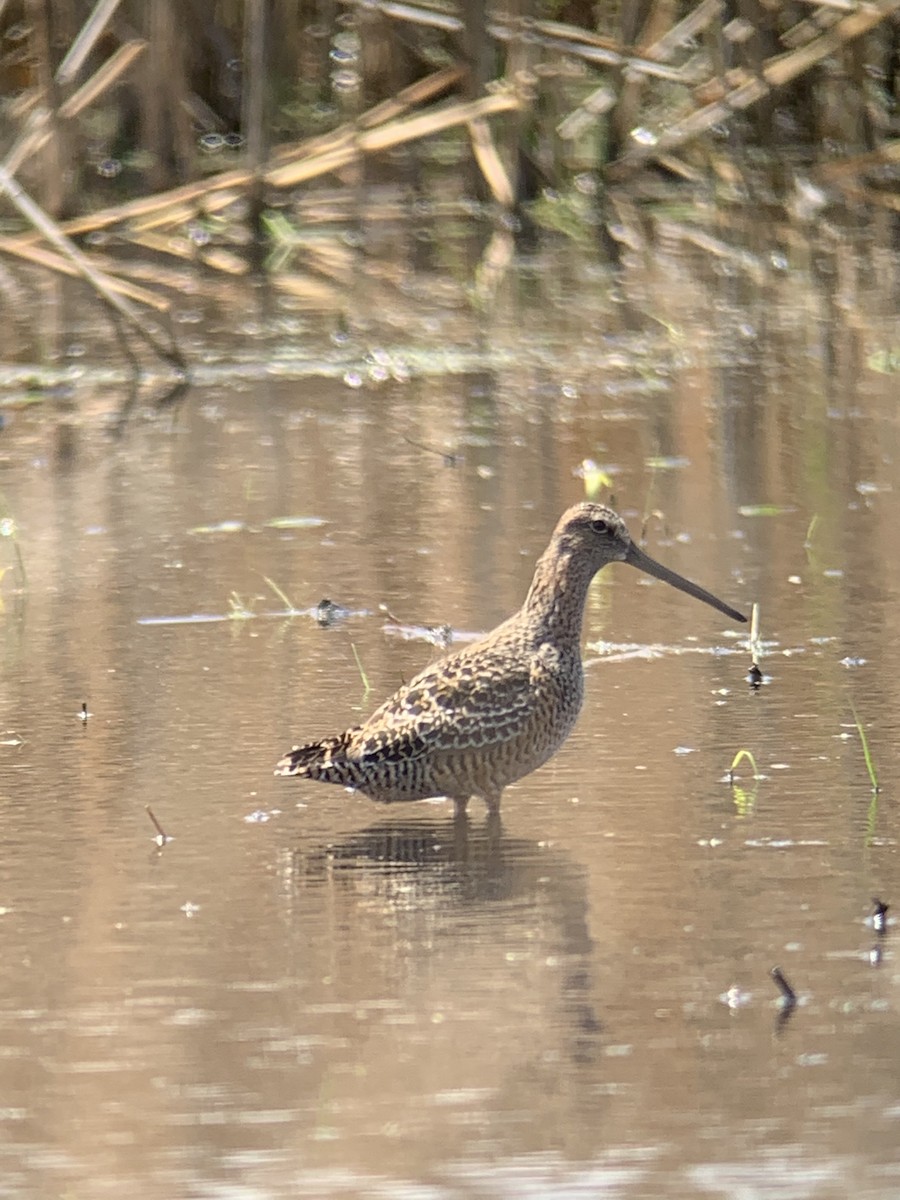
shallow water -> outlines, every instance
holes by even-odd
[[[4,526],[0,777],[5,801],[0,914],[0,1195],[519,1197],[894,1197],[900,1187],[900,983],[893,925],[881,936],[867,919],[873,895],[898,905],[896,836],[898,520],[896,379],[873,368],[873,356],[896,347],[893,255],[841,245],[818,251],[818,266],[751,281],[665,246],[612,281],[594,264],[554,251],[506,274],[487,317],[464,304],[465,279],[406,267],[395,310],[372,310],[360,281],[347,337],[327,313],[306,313],[293,330],[227,309],[187,321],[209,369],[176,410],[134,415],[117,439],[106,432],[116,388],[77,379],[73,405],[10,413],[0,445]],[[488,628],[518,605],[558,512],[582,495],[584,458],[609,471],[615,502],[655,556],[742,608],[761,603],[764,685],[750,689],[745,632],[690,598],[615,565],[593,583],[586,618],[587,702],[575,734],[551,764],[508,790],[499,827],[475,805],[466,825],[442,802],[383,809],[336,789],[271,777],[274,760],[294,741],[343,728],[439,653],[426,631],[448,623],[459,639]],[[788,1013],[768,972],[777,963],[800,996]],[[882,791],[873,796],[853,710],[865,728]],[[313,614],[324,596],[351,611],[326,627]],[[752,750],[762,779],[744,761],[733,786],[724,777],[738,749]],[[147,806],[172,840],[158,847]],[[859,265],[850,305],[846,263]],[[295,342],[303,369],[285,363]]]

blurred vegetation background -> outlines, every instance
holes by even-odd
[[[776,188],[795,167],[831,165],[833,179],[869,185],[892,194],[900,87],[900,0],[775,3],[771,0],[622,0],[616,3],[563,0],[48,0],[0,0],[0,154],[49,215],[62,218],[240,166],[258,174],[278,147],[346,129],[371,129],[414,109],[425,118],[414,137],[362,146],[361,156],[378,176],[415,182],[417,141],[437,137],[453,146],[465,142],[466,190],[512,209],[550,190],[578,186],[595,194],[651,170],[688,183],[711,179],[737,186],[742,171],[765,164]],[[446,125],[447,108],[487,98],[507,104],[460,112],[460,120]],[[412,87],[412,102],[376,111]],[[868,154],[864,163],[842,161]]]

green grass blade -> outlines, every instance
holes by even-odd
[[[372,689],[369,679],[362,665],[360,657],[356,648],[355,644],[351,642],[351,648],[364,688],[364,695],[367,696]]]
[[[292,602],[281,588],[269,577],[264,575],[263,577],[265,582],[276,595],[285,605],[287,610],[292,613],[296,613],[298,611]]]
[[[850,706],[863,751],[865,763],[872,787],[874,793],[878,793],[880,789],[877,778],[877,776],[867,737],[855,707],[851,701]]]

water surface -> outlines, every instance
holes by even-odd
[[[466,277],[407,264],[390,305],[371,307],[371,278],[348,293],[349,336],[326,311],[291,315],[274,295],[186,319],[208,366],[179,407],[160,415],[136,410],[117,439],[106,430],[118,386],[76,382],[71,405],[12,411],[1,436],[2,566],[4,851],[0,859],[1,1192],[6,1196],[328,1196],[893,1197],[900,1186],[900,982],[893,940],[866,923],[873,895],[896,904],[897,599],[896,382],[871,364],[897,337],[890,252],[829,247],[819,264],[749,279],[664,244],[618,276],[559,247],[508,271],[486,310],[466,302]],[[594,581],[586,615],[587,702],[575,734],[551,764],[508,790],[498,826],[476,806],[465,824],[442,802],[383,809],[336,789],[272,777],[273,763],[292,742],[342,729],[440,652],[426,631],[448,624],[459,639],[489,628],[519,604],[556,516],[583,493],[585,458],[608,472],[614,501],[655,556],[742,608],[761,603],[764,686],[749,688],[746,632],[683,595],[616,565]],[[786,1015],[768,971],[778,963],[800,996]],[[882,790],[872,795],[853,707],[866,731]],[[763,779],[742,763],[735,787],[724,778],[738,749],[751,749]],[[313,613],[325,597],[350,611],[326,626]],[[87,315],[72,312],[72,337],[90,332]],[[172,840],[158,847],[147,805]]]

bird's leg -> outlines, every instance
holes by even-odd
[[[484,794],[483,798],[487,806],[488,816],[493,819],[499,817],[502,792],[502,788],[500,791]]]
[[[468,798],[455,798],[455,803],[452,830],[453,830],[454,856],[455,861],[459,863],[467,863],[469,856],[469,843],[470,823],[468,818],[466,805]]]

